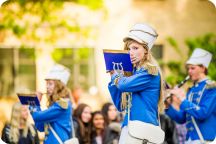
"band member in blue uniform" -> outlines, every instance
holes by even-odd
[[[216,136],[216,102],[215,104],[216,98],[216,82],[208,80],[207,75],[207,69],[212,57],[212,54],[205,50],[198,48],[194,50],[194,51],[189,59],[186,63],[188,75],[189,74],[191,81],[195,84],[188,90],[186,96],[182,89],[176,88],[170,91],[174,95],[172,98],[174,102],[179,104],[180,109],[178,110],[173,107],[172,103],[166,111],[166,112],[172,119],[179,123],[186,123],[187,130],[187,134],[186,138],[188,143],[193,144],[199,144],[204,143],[209,141],[213,141]]]
[[[31,112],[36,128],[40,131],[44,131],[45,133],[45,138],[44,143],[47,144],[59,144],[59,143],[54,133],[54,132],[50,130],[53,129],[60,139],[63,142],[69,139],[71,135],[72,132],[71,127],[71,123],[72,105],[69,98],[70,97],[70,93],[66,86],[68,80],[70,76],[70,74],[69,69],[61,65],[57,64],[52,67],[46,78],[47,93],[48,105],[48,109],[41,111],[40,107],[30,107]],[[38,97],[41,101],[41,97],[38,93]]]
[[[163,92],[162,79],[159,67],[156,61],[151,54],[151,49],[158,35],[154,29],[150,26],[146,24],[135,24],[130,31],[127,37],[123,38],[125,45],[124,49],[129,51],[131,61],[134,66],[134,70],[132,75],[128,77],[122,74],[116,73],[112,71],[110,72],[111,76],[111,81],[108,86],[113,102],[116,107],[118,111],[122,111],[127,110],[128,103],[131,103],[130,112],[130,120],[135,122],[135,120],[147,123],[152,125],[159,126],[158,115],[158,110],[163,110]],[[128,113],[126,113],[123,123],[122,128],[119,144],[126,144],[126,138],[128,134]],[[131,101],[126,97],[125,92],[131,93]]]

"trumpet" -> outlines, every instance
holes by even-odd
[[[175,87],[179,88],[182,87],[190,78],[190,76],[188,76]],[[173,94],[169,93],[166,97],[164,101],[165,102],[170,98],[171,98]]]

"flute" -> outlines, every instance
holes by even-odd
[[[182,87],[190,78],[190,76],[188,76],[176,86],[178,88]],[[171,94],[167,94],[169,95],[165,98],[164,102],[165,101],[170,98],[171,98],[173,94],[169,93]]]

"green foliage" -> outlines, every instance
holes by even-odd
[[[18,71],[19,69],[18,73],[21,74],[27,74],[31,73],[34,74],[35,72],[35,67],[31,65],[19,65],[19,67]]]
[[[167,66],[171,72],[171,74],[170,75],[166,77],[166,81],[173,86],[175,85],[184,79],[186,74],[185,75],[185,71],[182,67],[182,62],[180,61],[171,61],[167,63]]]
[[[182,52],[179,47],[175,39],[171,37],[168,37],[167,40],[169,43],[178,53],[179,54],[182,56],[183,56]]]
[[[58,28],[61,22],[61,20],[59,21],[55,16],[55,12],[61,9],[64,2],[60,1],[52,1],[46,0],[42,1],[34,1],[24,0],[12,1],[14,0],[7,2],[7,5],[3,6],[1,9],[2,17],[2,21],[0,27],[1,30],[8,31],[12,31],[14,35],[21,39],[25,37],[24,39],[30,39],[34,41],[41,40],[34,36],[36,32],[36,30],[41,27],[47,27],[47,29],[52,29]],[[54,38],[52,37],[47,38],[51,41]],[[32,21],[30,17],[34,18],[32,19]]]
[[[84,5],[94,10],[98,9],[103,7],[103,0],[7,0],[9,1],[4,3],[7,3],[3,5],[5,5],[10,3],[15,2],[19,3],[20,6],[24,6],[28,4],[28,3],[32,3],[36,4],[38,3],[42,5],[53,4],[55,4],[57,6],[61,6],[64,2],[68,2],[69,1],[74,2],[79,4]]]
[[[76,0],[76,2],[78,2],[80,4],[88,6],[90,8],[96,10],[94,9],[98,9],[102,7],[103,7],[103,0]]]
[[[46,43],[54,43],[56,39],[61,38],[61,34],[58,33],[61,31],[65,33],[72,32],[79,33],[84,39],[89,37],[92,30],[92,26],[88,26],[80,28],[78,18],[74,16],[67,15],[63,18],[64,14],[62,12],[63,7],[65,2],[72,1],[85,6],[95,9],[101,8],[103,5],[103,0],[94,1],[96,0],[10,0],[1,9],[2,14],[0,19],[1,23],[0,24],[0,28],[1,32],[6,31],[12,31],[15,36],[20,39],[27,39],[35,42],[42,41]],[[47,34],[44,36],[38,35],[38,29],[43,29]]]
[[[171,62],[167,62],[169,63],[167,64],[170,69],[171,70],[173,71],[171,72],[178,72],[179,65],[182,64],[180,62],[172,61]]]
[[[0,24],[0,30],[3,30],[5,26],[2,24]]]
[[[21,46],[19,49],[19,51],[20,57],[28,59],[33,59],[34,60],[36,58],[35,51],[33,48],[26,48],[25,46]]]
[[[79,57],[79,59],[88,59],[89,57],[90,55],[91,57],[90,50],[89,48],[79,48],[78,51],[78,53],[77,53]]]
[[[63,58],[68,57],[72,57],[72,52],[65,52],[67,51],[63,49],[54,49],[54,51],[52,53],[52,58],[55,60],[53,61],[60,62]],[[70,50],[72,51],[72,49]]]
[[[211,54],[212,52],[213,57],[208,69],[208,74],[211,79],[216,80],[216,35],[211,33],[210,33],[206,34],[206,35],[195,38],[190,38],[186,40],[186,43],[189,49],[189,55],[191,55],[191,54],[195,48],[201,48],[206,50],[210,52]]]
[[[211,79],[216,80],[216,37],[214,34],[210,33],[194,38],[189,38],[185,40],[185,44],[186,44],[189,50],[188,57],[189,58],[195,48],[201,48],[206,50],[212,53],[213,57],[210,65],[208,69],[208,75]],[[171,61],[166,64],[163,64],[168,67],[168,68],[171,72],[171,74],[166,77],[166,81],[172,85],[174,85],[181,81],[185,78],[186,74],[186,70],[185,70],[183,61]],[[170,37],[167,39],[170,44],[176,51],[176,52],[182,56],[182,54],[179,48],[178,47],[177,42],[172,38]]]
[[[74,62],[78,62],[82,60],[88,60],[91,55],[92,57],[91,49],[89,48],[84,48],[72,49],[74,48],[68,49],[69,48],[64,49],[60,49],[56,48],[52,53],[52,57],[54,60],[55,61],[61,63],[61,61],[66,59],[70,60],[69,59],[73,61]]]
[[[182,68],[183,64],[184,66],[183,61],[171,61],[166,64],[164,64],[165,67],[169,67],[168,68],[171,72],[172,73],[165,78],[167,82],[173,86],[175,85],[184,79],[186,74],[185,75],[185,71],[183,67]],[[171,37],[168,37],[167,40],[174,50],[179,54],[180,54],[181,57],[183,57],[182,51],[180,49],[175,39]]]
[[[167,40],[172,47],[174,48],[178,48],[177,42],[176,42],[174,38],[170,37],[168,37]]]
[[[25,28],[18,25],[14,25],[12,29],[13,29],[14,34],[18,36],[18,37],[22,37],[20,36],[23,35],[26,31],[26,29]]]

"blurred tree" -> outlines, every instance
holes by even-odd
[[[57,62],[61,61],[62,57],[66,55],[70,55],[71,57],[70,50],[68,54],[65,54],[65,52],[54,48],[70,48],[74,47],[78,48],[83,47],[89,48],[93,42],[97,36],[97,23],[95,20],[96,18],[99,23],[100,18],[104,18],[100,13],[105,14],[103,10],[103,0],[39,0],[9,0],[2,5],[4,6],[0,8],[1,11],[0,16],[0,42],[6,41],[6,44],[11,43],[7,41],[16,41],[12,44],[21,48],[36,48],[35,55],[32,55],[33,58],[37,58],[44,51],[41,49],[47,49],[52,52],[52,58]],[[78,53],[79,55],[77,61],[81,60],[80,56],[84,56],[89,53],[87,50],[83,50]],[[89,15],[94,15],[95,17],[89,18]],[[29,50],[24,52],[30,52]],[[29,53],[30,56],[33,53]],[[89,19],[86,21],[87,17]]]
[[[180,82],[181,81],[185,78],[186,74],[184,67],[184,60],[180,60],[182,61],[170,61],[167,63],[163,65],[166,67],[166,65],[171,72],[171,74],[167,76],[165,77],[167,78],[165,78],[167,82],[173,86]],[[176,41],[176,40],[171,37],[168,37],[167,40],[174,50],[183,58],[183,54],[178,45]]]
[[[90,13],[96,10],[100,10],[103,6],[103,1],[101,0],[63,0],[10,0],[5,2],[1,8],[0,19],[0,41],[2,42],[6,39],[12,34],[16,37],[13,38],[21,42],[21,45],[34,45],[31,47],[37,47],[37,43],[41,48],[41,42],[52,46],[57,45],[62,42],[62,39],[68,39],[68,45],[76,45],[77,42],[82,43],[81,47],[88,45],[89,39],[94,39],[97,32],[96,24],[94,19],[89,18],[88,21],[84,21],[88,16],[82,13]],[[86,6],[80,6],[84,4]],[[99,12],[105,12],[101,11]]]
[[[79,3],[80,4],[86,5],[92,9],[97,9],[102,7],[103,5],[103,0],[73,0]]]
[[[89,77],[89,84],[93,85],[90,78],[95,78],[92,76],[93,71],[87,66],[93,63],[93,58],[88,58],[89,52],[88,48],[93,48],[98,32],[98,26],[105,18],[106,11],[103,6],[103,0],[30,0],[7,0],[0,9],[0,44],[9,48],[14,48],[18,55],[11,58],[17,58],[10,63],[15,69],[15,81],[16,79],[15,85],[21,81],[17,78],[23,75],[22,80],[30,74],[39,76],[37,67],[43,67],[41,64],[41,59],[50,54],[55,62],[58,62],[67,66],[67,61],[71,63],[70,67],[78,80],[79,74],[82,76],[80,81],[84,81],[86,82]],[[75,49],[79,49],[76,54],[72,54]],[[84,69],[85,72],[82,71],[78,69]],[[0,78],[0,87],[1,85],[1,76]],[[31,80],[29,77],[25,79]],[[4,60],[7,61],[7,56]],[[72,63],[70,59],[74,60]],[[85,69],[89,70],[87,73]],[[0,65],[0,68],[4,67]],[[76,55],[76,57],[72,56]]]
[[[206,50],[212,53],[213,57],[208,69],[208,75],[210,78],[211,79],[216,80],[216,39],[216,35],[211,33],[210,33],[194,38],[189,38],[185,40],[185,42],[187,46],[189,51],[188,54],[188,58],[192,53],[195,48],[201,48]],[[179,82],[185,78],[186,74],[185,68],[183,68],[185,61],[183,60],[179,61],[171,61],[166,64],[165,64],[172,73],[166,77],[166,81],[172,85],[173,85]],[[177,43],[173,38],[169,37],[167,39],[169,43],[176,51],[179,54],[183,57],[183,55],[179,48]]]
[[[189,49],[189,55],[191,55],[191,54],[195,48],[201,48],[206,50],[210,52],[210,54],[211,52],[213,57],[212,59],[208,69],[208,75],[211,79],[216,80],[216,35],[212,33],[210,33],[206,34],[206,35],[195,38],[190,38],[186,40],[186,43]]]

